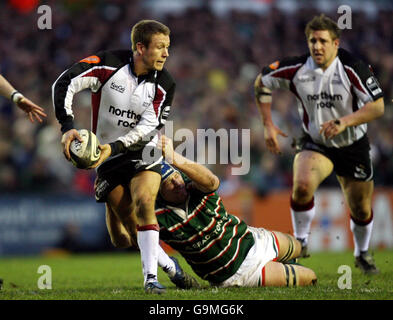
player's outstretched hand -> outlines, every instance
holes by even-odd
[[[321,125],[320,134],[325,136],[326,139],[331,139],[333,138],[345,130],[346,128],[345,122],[339,119],[334,119],[324,123]]]
[[[45,117],[47,116],[45,112],[44,113],[44,109],[37,105],[27,98],[23,97],[15,104],[21,109],[28,115],[31,122],[34,123],[35,119],[39,121],[39,122],[43,122],[41,117]]]
[[[82,142],[82,138],[81,137],[76,129],[70,129],[70,130],[64,133],[62,137],[61,142],[63,149],[63,153],[68,161],[70,161],[71,158],[69,150],[70,145],[73,140],[76,139]]]
[[[274,154],[281,154],[281,152],[277,137],[277,135],[280,135],[287,138],[287,134],[286,134],[273,124],[269,124],[271,125],[265,125],[264,128],[264,136],[266,145],[269,151]]]
[[[98,146],[101,151],[99,160],[93,165],[87,168],[88,169],[93,169],[97,167],[102,163],[109,157],[110,157],[112,151],[110,145],[108,144],[103,144],[105,145],[100,145]]]
[[[167,162],[172,163],[173,161],[173,157],[174,153],[173,144],[172,140],[164,135],[163,136],[162,134],[157,143],[157,147],[162,150],[162,153],[164,157]]]

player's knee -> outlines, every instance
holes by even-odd
[[[317,283],[317,277],[314,271],[308,268],[304,276],[304,279],[302,279],[302,283],[299,285],[304,286],[316,285]]]
[[[294,186],[292,197],[293,201],[297,202],[295,203],[303,204],[308,202],[312,199],[313,195],[313,191],[310,184],[306,181],[302,181],[297,183]]]
[[[134,203],[137,214],[142,210],[146,210],[147,208],[154,207],[155,197],[152,195],[148,193],[142,195],[140,195],[136,198]]]
[[[366,211],[357,211],[355,215],[355,219],[358,221],[363,222],[369,220],[370,216],[370,213]]]
[[[369,220],[371,216],[371,210],[369,206],[361,202],[359,202],[351,205],[351,210],[353,219],[356,223],[356,221],[363,222]]]
[[[311,281],[310,285],[316,285],[317,283],[317,277],[314,271],[313,270],[309,270],[311,271]]]
[[[371,213],[370,211],[362,210],[358,210],[360,211],[356,211],[351,215],[351,219],[356,223],[354,224],[365,224],[371,221]]]
[[[153,213],[154,211],[154,206],[152,206],[153,200],[148,196],[144,196],[139,199],[135,200],[133,209],[134,208],[137,219],[146,219],[148,214],[151,210],[148,209],[153,209]]]
[[[297,281],[290,277],[290,273],[288,279],[287,277],[287,281],[289,281],[289,286],[304,286],[315,285],[317,282],[317,277],[314,271],[311,269],[301,266],[294,265],[293,264],[292,269],[294,269],[294,274],[298,277],[298,281]],[[292,279],[292,283],[290,282],[291,280]]]

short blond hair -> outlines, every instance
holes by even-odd
[[[153,20],[142,20],[135,24],[132,29],[131,34],[132,51],[136,51],[136,45],[138,42],[142,43],[146,47],[148,47],[151,41],[152,35],[157,34],[163,34],[169,36],[170,34],[170,29],[165,25],[160,22]]]
[[[336,23],[331,19],[323,14],[314,17],[311,21],[307,23],[305,30],[305,32],[307,39],[308,39],[311,32],[316,31],[325,30],[329,31],[330,35],[333,40],[338,39],[340,38],[341,34],[341,30]]]

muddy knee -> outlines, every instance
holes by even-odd
[[[310,202],[313,196],[313,191],[314,191],[309,183],[305,182],[299,182],[294,185],[294,186],[292,194],[292,200],[296,203],[300,204],[304,204]]]
[[[349,204],[351,212],[351,216],[355,222],[357,221],[361,222],[366,221],[370,219],[372,215],[372,210],[371,210],[369,201],[365,201],[364,199],[360,198],[356,199],[350,199]]]
[[[136,198],[133,204],[133,207],[138,217],[139,218],[143,218],[143,214],[150,208],[154,208],[155,197],[149,194],[139,196],[137,199]]]

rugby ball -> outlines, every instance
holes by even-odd
[[[82,142],[76,139],[71,142],[69,150],[70,151],[71,161],[74,166],[81,169],[86,169],[95,164],[99,159],[101,154],[101,150],[99,148],[99,141],[95,134],[87,129],[78,130],[79,134],[82,139]]]

